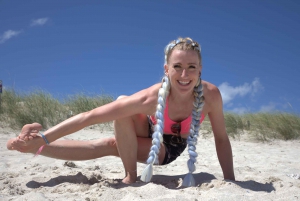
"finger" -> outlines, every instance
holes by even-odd
[[[24,125],[22,129],[20,134],[19,135],[20,137],[25,139],[26,137],[26,136],[30,135],[30,134],[33,130],[33,133],[38,133],[40,129],[41,130],[42,129],[42,125],[38,123],[34,123],[32,124],[28,124]]]
[[[28,136],[26,136],[22,139],[25,141],[28,141],[28,139],[29,141]]]
[[[43,128],[41,124],[37,123],[32,123],[31,125],[30,123],[30,128],[31,130],[35,130],[39,131]]]
[[[31,131],[30,136],[35,137],[38,135],[38,132],[32,132]]]
[[[26,141],[25,141],[19,137],[17,137],[12,140],[12,145],[15,146],[18,144],[25,145],[26,145]]]

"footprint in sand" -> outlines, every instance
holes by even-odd
[[[64,164],[64,166],[70,167],[74,168],[77,167],[74,162],[70,161],[66,161]]]

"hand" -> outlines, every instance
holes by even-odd
[[[34,123],[32,124],[28,124],[24,125],[21,131],[21,132],[18,137],[19,138],[25,141],[31,140],[35,137],[36,137],[39,132],[42,128],[42,125],[38,123]]]

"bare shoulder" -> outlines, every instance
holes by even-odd
[[[89,125],[98,123],[111,121],[113,120],[130,116],[137,114],[152,114],[156,111],[158,91],[161,85],[162,84],[155,84],[148,88],[142,90],[134,94],[130,95],[123,95],[116,100],[108,104],[101,106],[90,111],[85,113],[86,118],[89,119],[88,123]]]
[[[205,102],[203,110],[203,114],[205,115],[207,114],[212,115],[217,114],[218,116],[221,111],[222,113],[223,108],[223,104],[221,95],[220,91],[217,86],[209,82],[202,80],[204,99]]]
[[[213,84],[209,82],[203,80],[202,82],[203,86],[203,91],[205,99],[210,102],[213,102],[220,99],[221,98],[221,94],[218,88]]]
[[[158,92],[160,87],[161,87],[161,84],[159,83],[154,85],[153,85],[148,88],[142,90],[128,97],[137,98],[141,100],[141,101],[146,103],[147,102],[157,101]]]
[[[154,112],[155,112],[157,104],[158,92],[161,86],[161,83],[160,83],[152,85],[148,88],[142,90],[136,93],[126,97],[127,98],[123,100],[126,102],[131,102],[137,107],[135,108],[139,108],[140,112],[146,114],[151,114]]]

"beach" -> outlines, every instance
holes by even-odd
[[[123,165],[120,158],[111,156],[87,161],[65,161],[39,156],[35,157],[31,154],[26,154],[7,150],[6,145],[7,140],[16,136],[19,132],[8,128],[0,128],[0,151],[1,155],[0,170],[0,200],[95,200],[216,200],[300,200],[300,140],[287,141],[279,140],[271,140],[267,142],[259,142],[242,135],[240,139],[230,139],[232,147],[236,181],[224,180],[221,168],[218,161],[212,134],[202,131],[206,135],[200,135],[197,146],[198,157],[194,177],[196,181],[196,187],[181,187],[182,180],[188,171],[187,164],[188,155],[187,150],[175,161],[167,165],[154,167],[154,175],[150,183],[145,183],[139,180],[135,184],[125,185],[121,181],[124,177]],[[114,135],[111,129],[87,128],[65,137],[63,139],[88,140],[109,137]],[[137,172],[139,177],[146,166],[145,164],[138,163]]]

